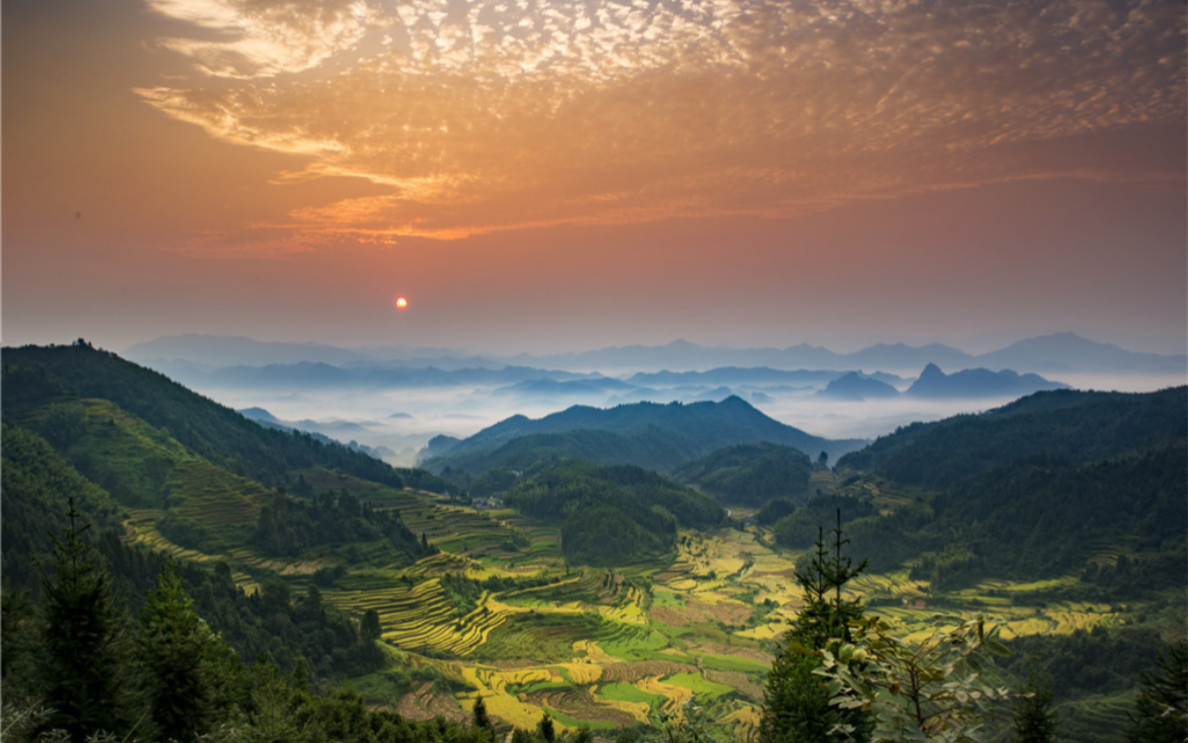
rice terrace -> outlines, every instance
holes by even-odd
[[[325,600],[358,619],[370,608],[378,612],[393,668],[355,681],[372,703],[388,705],[412,719],[468,718],[475,699],[482,697],[491,714],[516,727],[532,729],[546,710],[562,729],[616,730],[634,723],[651,725],[661,713],[676,713],[693,698],[738,741],[754,739],[763,700],[763,685],[780,637],[802,604],[794,574],[800,552],[775,547],[771,528],[740,523],[754,514],[735,510],[736,525],[704,532],[682,531],[676,551],[665,560],[615,569],[564,566],[555,530],[526,520],[510,509],[480,510],[443,495],[409,489],[398,490],[323,470],[306,470],[302,476],[315,487],[354,493],[380,509],[398,510],[413,533],[422,534],[442,552],[410,564],[359,564],[320,592]],[[910,566],[855,579],[850,598],[860,598],[911,637],[924,634],[937,608],[980,613],[1003,627],[1002,637],[1061,634],[1127,624],[1141,606],[1043,600],[1054,587],[1075,582],[1076,575],[1036,582],[992,580],[937,596],[926,579],[910,579]],[[154,548],[196,560],[229,559],[240,586],[256,587],[247,577],[259,565],[287,576],[295,593],[313,586],[317,558],[285,563],[240,549],[226,555],[204,555],[167,542],[141,514],[128,522],[129,533]],[[861,479],[835,492],[856,497],[877,488]],[[464,576],[469,594],[453,593],[443,582],[443,576]],[[426,682],[411,690],[395,679],[414,669]],[[1096,559],[1111,565],[1122,551],[1103,549]],[[833,489],[833,477],[813,479]]]

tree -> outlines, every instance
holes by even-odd
[[[1133,712],[1128,713],[1131,721],[1126,735],[1128,743],[1161,743],[1174,741],[1181,743],[1188,737],[1188,640],[1181,640],[1169,647],[1167,655],[1160,657],[1156,662],[1156,670],[1143,674],[1139,694]]]
[[[818,536],[807,571],[796,571],[796,578],[804,594],[805,605],[793,624],[792,635],[801,638],[814,650],[822,650],[832,638],[851,642],[851,626],[863,618],[864,612],[860,599],[846,600],[842,598],[842,588],[847,582],[860,574],[869,565],[866,559],[855,568],[850,557],[842,557],[842,547],[851,541],[842,537],[840,509],[836,509],[837,525],[833,531],[832,555],[824,543],[822,528],[818,527]]]
[[[472,711],[473,721],[473,725],[478,728],[486,730],[492,729],[492,722],[490,718],[483,699],[480,695],[476,700]]]
[[[42,572],[45,659],[41,667],[46,706],[54,710],[47,721],[50,727],[64,729],[73,739],[80,740],[99,731],[120,734],[131,728],[127,678],[129,658],[127,638],[128,619],[115,599],[110,576],[92,548],[80,539],[90,525],[78,527],[79,514],[71,496],[68,510],[69,526],[64,540],[54,537],[53,563],[50,573]]]
[[[556,739],[556,734],[554,724],[552,719],[546,710],[544,713],[541,720],[538,724],[538,732],[541,738],[547,743],[555,743]]]
[[[212,722],[215,696],[214,675],[205,646],[208,641],[219,641],[191,608],[193,602],[185,593],[170,556],[158,577],[157,588],[149,593],[140,618],[140,638],[138,654],[143,669],[142,682],[150,707],[150,717],[163,740],[187,741],[205,732]]]
[[[267,658],[265,652],[252,668],[250,704],[251,741],[279,743],[298,739],[301,729],[301,723],[294,715],[296,699],[292,687],[280,672],[279,668]]]
[[[990,687],[978,681],[979,653],[984,650],[1003,656],[1007,651],[997,640],[998,626],[986,623],[980,615],[967,620],[953,616],[935,615],[932,634],[918,644],[910,644],[891,635],[891,627],[878,618],[864,619],[854,643],[842,643],[821,652],[825,660],[816,673],[829,681],[833,706],[867,711],[874,717],[873,743],[895,743],[906,740],[945,743],[971,743],[980,740],[979,731],[992,702],[1009,698],[1007,689]],[[845,724],[837,730],[854,736],[857,731]]]
[[[836,727],[846,725],[854,729],[856,740],[863,740],[871,725],[861,711],[844,709],[830,705],[831,696],[826,681],[814,672],[821,666],[821,653],[829,644],[851,640],[851,625],[863,619],[864,610],[859,600],[847,600],[842,597],[842,587],[866,568],[866,560],[855,567],[850,557],[842,557],[842,547],[850,541],[842,537],[840,509],[833,535],[832,552],[827,548],[821,527],[808,568],[795,574],[805,598],[805,605],[782,640],[784,647],[773,663],[765,687],[765,696],[759,738],[761,743],[799,743],[835,740],[830,733]]]
[[[823,469],[827,468],[828,464],[828,452],[822,451],[819,456],[818,461],[819,466]]]
[[[364,614],[362,620],[360,630],[363,641],[367,643],[374,643],[382,638],[382,628],[378,612],[374,609],[368,609]]]
[[[1012,711],[1012,743],[1056,743],[1059,730],[1059,721],[1053,705],[1054,692],[1051,680],[1046,678],[1040,678],[1033,669],[1029,674],[1027,681],[1016,698]]]

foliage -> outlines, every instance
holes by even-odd
[[[794,448],[772,443],[744,443],[722,449],[676,468],[672,474],[677,481],[696,485],[724,502],[745,505],[759,506],[776,496],[803,500],[808,493],[812,462],[806,454]]]
[[[475,701],[472,711],[473,726],[475,727],[488,730],[493,729],[493,725],[486,708],[486,704],[480,695]]]
[[[825,680],[813,673],[821,667],[821,657],[817,652],[793,640],[787,642],[769,670],[764,690],[764,706],[760,732],[760,743],[803,743],[833,740],[831,734],[834,728],[854,718],[854,713],[829,705],[832,697]]]
[[[555,463],[520,481],[506,496],[506,502],[525,514],[550,523],[560,523],[562,531],[562,552],[570,563],[597,565],[619,565],[661,556],[673,548],[678,523],[694,527],[704,527],[720,523],[726,514],[716,501],[640,468],[625,466],[601,467],[580,461],[570,460]]]
[[[435,475],[419,470],[398,470],[379,460],[338,444],[323,444],[307,434],[265,428],[234,411],[182,387],[165,376],[122,359],[112,353],[91,348],[87,343],[64,346],[6,348],[4,352],[3,393],[7,415],[21,417],[41,404],[74,396],[108,400],[158,429],[163,429],[190,451],[223,469],[273,487],[292,487],[289,472],[318,465],[347,474],[399,488],[405,485],[443,492],[450,484]]]
[[[227,689],[218,689],[219,667],[236,661],[221,639],[215,636],[192,609],[193,601],[186,595],[171,559],[165,565],[158,578],[157,588],[149,593],[140,616],[140,632],[137,653],[141,668],[140,678],[150,707],[150,718],[163,740],[188,740],[207,731],[212,723],[220,691],[225,697]]]
[[[161,567],[153,589],[143,599],[139,634],[122,633],[121,612],[111,598],[111,579],[105,563],[79,538],[86,529],[77,527],[78,513],[70,508],[66,536],[56,544],[53,574],[45,576],[43,612],[33,612],[21,599],[4,596],[4,706],[0,721],[3,738],[18,743],[43,732],[42,740],[117,740],[110,733],[136,739],[214,741],[241,743],[327,743],[341,739],[366,743],[491,743],[491,727],[461,725],[441,720],[414,724],[389,711],[368,709],[361,694],[348,689],[331,689],[323,694],[310,690],[306,667],[298,656],[287,675],[262,652],[254,666],[243,665],[199,615],[203,602],[188,599],[185,575],[209,575],[192,565],[163,563],[158,556],[149,556],[148,564]],[[13,631],[46,638],[42,669],[7,655],[17,644]],[[289,594],[268,583],[260,597],[249,597],[277,613],[288,608]],[[327,631],[328,608],[321,605],[314,587],[300,608]],[[134,667],[145,693],[143,705],[129,693]],[[135,564],[141,552],[121,554]],[[112,549],[104,538],[103,550]]]
[[[842,588],[866,568],[865,560],[855,567],[851,558],[842,556],[842,547],[849,541],[842,537],[840,509],[835,512],[836,520],[830,551],[820,527],[807,567],[796,572],[796,579],[804,596],[805,604],[783,639],[784,646],[772,665],[764,690],[764,702],[760,731],[760,743],[814,743],[828,741],[834,728],[843,726],[851,730],[857,740],[867,741],[869,722],[864,714],[831,705],[831,694],[824,680],[816,674],[822,662],[821,652],[831,643],[851,640],[851,626],[862,619],[864,612],[861,602],[842,598]]]
[[[1095,545],[1130,535],[1137,537],[1137,546],[1155,550],[1167,548],[1181,554],[1181,570],[1164,578],[1183,585],[1184,524],[1188,522],[1188,447],[1182,443],[1084,466],[1046,458],[1026,460],[998,468],[932,500],[936,520],[925,528],[934,544],[961,544],[961,560],[952,559],[957,553],[942,556],[939,562],[921,567],[934,573],[934,588],[945,590],[959,589],[987,576],[1011,578],[1056,576],[1081,567]]]
[[[855,631],[855,643],[843,643],[823,651],[824,661],[818,673],[830,682],[834,705],[844,709],[861,709],[871,713],[875,721],[873,743],[900,741],[942,741],[946,743],[964,743],[982,740],[980,732],[993,702],[1008,699],[1008,689],[992,687],[978,680],[981,663],[978,655],[985,650],[995,654],[1006,652],[996,638],[1000,628],[977,616],[970,618],[936,615],[931,635],[915,645],[893,636],[890,626],[878,618],[865,619]],[[852,726],[842,725],[838,730],[853,735]]]
[[[1004,671],[1025,679],[1034,668],[1040,668],[1050,678],[1057,701],[1089,694],[1112,694],[1136,688],[1143,673],[1150,670],[1153,660],[1165,644],[1153,629],[1125,628],[1107,629],[1099,625],[1088,631],[1080,629],[1066,635],[1032,635],[1020,637],[1004,642],[1009,651],[1009,655],[994,658],[995,664]]]
[[[765,502],[755,515],[756,522],[761,525],[769,526],[794,513],[798,506],[791,499],[784,497],[775,497]]]
[[[1025,685],[1021,687],[1012,707],[1012,743],[1056,743],[1059,730],[1059,719],[1053,706],[1054,690],[1050,679],[1042,678],[1033,668]]]
[[[899,482],[935,488],[948,487],[997,466],[1037,455],[1065,457],[1081,464],[1116,457],[1131,450],[1161,447],[1188,438],[1188,420],[1183,413],[1188,406],[1188,388],[1180,387],[1142,394],[1065,391],[1040,392],[980,415],[961,415],[933,423],[914,423],[878,440],[861,451],[847,454],[836,463],[839,469],[851,468],[875,473]]]
[[[349,545],[381,539],[411,560],[433,553],[433,548],[417,539],[402,522],[398,512],[375,510],[344,490],[340,495],[327,492],[309,502],[277,494],[270,505],[260,509],[256,529],[250,541],[269,555],[293,557],[316,545]]]
[[[1160,657],[1154,671],[1143,674],[1140,694],[1130,715],[1131,724],[1127,732],[1127,742],[1132,743],[1181,743],[1188,738],[1188,640],[1181,640],[1169,646],[1167,654]]]
[[[128,695],[129,673],[128,620],[116,600],[109,574],[92,548],[81,540],[81,535],[90,525],[80,526],[72,498],[68,514],[69,524],[64,539],[55,539],[52,569],[42,577],[44,657],[40,670],[46,705],[52,710],[47,723],[77,739],[98,730],[119,734],[128,731],[133,723]]]
[[[829,521],[836,511],[842,513],[842,524],[848,524],[857,519],[877,514],[868,501],[842,496],[829,495],[812,499],[805,505],[797,509],[793,514],[778,521],[773,530],[775,541],[782,547],[797,550],[808,549],[818,536],[818,526]]]
[[[24,429],[3,424],[0,445],[0,489],[3,500],[3,517],[1,521],[4,576],[6,586],[33,589],[38,583],[36,563],[50,560],[53,549],[50,533],[64,533],[68,528],[68,498],[73,497],[77,505],[99,529],[114,528],[120,525],[119,507],[108,494],[82,476],[38,435]]]

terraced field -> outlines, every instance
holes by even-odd
[[[405,650],[460,656],[467,655],[484,642],[492,631],[506,620],[506,615],[483,606],[459,618],[453,618],[453,606],[437,579],[429,579],[408,585],[383,574],[363,575],[358,577],[372,579],[362,586],[349,590],[328,590],[323,593],[325,600],[356,617],[373,608],[379,614],[384,640]]]
[[[794,555],[771,548],[768,534],[760,529],[681,533],[672,564],[606,570],[567,567],[560,555],[558,530],[539,526],[506,511],[478,511],[436,495],[389,488],[322,470],[305,470],[305,483],[316,491],[346,489],[380,509],[396,509],[406,525],[442,551],[401,569],[375,559],[354,565],[322,593],[325,600],[356,617],[373,608],[380,616],[383,640],[394,654],[430,665],[453,682],[445,690],[421,684],[390,705],[412,716],[465,718],[480,695],[494,717],[519,727],[533,727],[546,710],[562,731],[587,724],[597,731],[656,721],[658,714],[681,714],[691,700],[713,721],[719,739],[747,740],[757,729],[765,675],[777,650],[776,642],[803,602],[794,574]],[[948,596],[948,607],[981,612],[1004,626],[1003,636],[1064,632],[1122,621],[1121,613],[1106,605],[1050,602],[1042,607],[1027,598],[1076,579],[1072,577],[1024,584],[993,580]],[[255,490],[198,460],[178,465],[179,513],[203,524],[249,527],[269,493]],[[269,560],[242,545],[217,556],[186,550],[165,540],[155,528],[160,510],[136,510],[127,523],[128,536],[185,559],[230,561],[237,582],[253,591],[252,571],[270,570],[305,586],[316,569],[343,564],[333,553],[304,555],[300,560]],[[910,580],[907,566],[886,574],[860,576],[849,593],[874,602],[871,610],[898,624],[909,637],[922,637],[936,611],[927,581]],[[463,601],[442,586],[446,574],[485,582]]]
[[[233,475],[203,460],[192,460],[179,463],[170,473],[166,481],[166,486],[171,497],[179,502],[177,509],[179,514],[207,526],[220,527],[231,525],[255,525],[259,514],[259,506],[271,499],[272,493],[266,488],[252,481]]]
[[[151,509],[128,509],[129,519],[124,522],[125,539],[133,543],[141,543],[156,551],[167,553],[179,560],[189,560],[197,562],[213,562],[226,559],[223,555],[213,555],[183,548],[164,538],[156,528],[156,523],[163,515],[163,511]],[[248,595],[259,590],[259,584],[247,573],[242,570],[233,568],[232,577],[237,587],[242,588]]]

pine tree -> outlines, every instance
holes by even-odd
[[[1053,704],[1054,691],[1051,682],[1040,678],[1032,671],[1029,675],[1026,684],[1021,688],[1012,710],[1012,743],[1056,743],[1059,730],[1059,723]]]
[[[555,743],[556,737],[555,727],[552,719],[546,710],[543,715],[541,720],[538,724],[538,732],[541,738],[547,743]]]
[[[186,595],[170,557],[158,577],[157,588],[148,594],[146,603],[141,613],[139,655],[144,672],[142,681],[150,706],[150,716],[161,738],[166,740],[187,741],[205,732],[211,722],[215,694],[213,671],[207,658],[206,641],[217,640],[204,626],[203,622],[191,608],[192,600]]]
[[[1170,646],[1167,656],[1160,657],[1156,664],[1156,671],[1143,674],[1139,696],[1133,712],[1129,714],[1131,722],[1126,739],[1131,743],[1183,743],[1188,737],[1188,641],[1181,640]]]
[[[473,719],[473,725],[479,729],[488,730],[492,728],[492,724],[483,698],[480,695],[476,700],[472,711]]]
[[[80,537],[91,525],[78,526],[79,515],[70,497],[68,514],[69,526],[64,539],[54,538],[53,564],[50,573],[42,572],[44,643],[45,656],[41,668],[46,706],[54,710],[48,721],[49,727],[63,729],[76,741],[100,731],[121,735],[131,728],[129,719],[127,617],[116,601],[107,567]]]
[[[382,627],[380,618],[378,612],[374,609],[368,609],[364,614],[361,622],[360,631],[362,638],[365,643],[374,643],[382,638]]]
[[[868,741],[871,726],[865,715],[855,711],[841,710],[829,704],[831,696],[824,679],[812,672],[822,664],[819,652],[831,641],[851,641],[851,624],[863,618],[861,602],[842,599],[842,587],[866,568],[867,560],[855,567],[850,557],[842,557],[842,547],[850,541],[842,537],[840,509],[830,551],[821,528],[808,568],[795,574],[805,597],[805,605],[782,640],[784,647],[773,663],[765,687],[765,698],[759,738],[760,743],[802,743],[837,740],[829,734],[836,724],[848,723],[856,728],[854,741]]]

